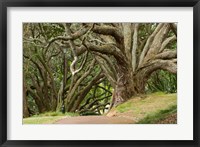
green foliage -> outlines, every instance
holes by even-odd
[[[45,33],[45,34],[48,38],[49,39],[53,37],[55,37],[59,35],[64,32],[64,27],[61,25],[54,23],[42,23],[41,22],[40,27],[42,27]]]
[[[157,111],[157,112],[150,114],[149,114],[144,118],[142,119],[138,122],[136,123],[141,124],[154,124],[159,121],[164,119],[171,114],[177,113],[177,105],[173,105],[166,109]]]
[[[140,26],[139,35],[141,40],[145,40],[147,37],[148,39],[148,37],[155,29],[157,24],[155,23],[145,23],[141,25]]]
[[[154,72],[151,77],[147,82],[146,88],[146,92],[149,93],[160,91],[168,93],[176,93],[177,91],[177,75],[172,74],[166,71],[160,70],[155,72]]]
[[[33,114],[30,115],[39,114],[39,111],[34,99],[30,96],[29,96],[27,100],[28,100],[29,111]]]

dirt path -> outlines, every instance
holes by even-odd
[[[121,117],[116,117],[100,116],[79,116],[75,117],[69,117],[64,119],[58,120],[60,121],[55,122],[55,124],[132,124],[133,122],[133,120],[127,118]]]

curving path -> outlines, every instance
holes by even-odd
[[[100,116],[78,116],[76,117],[69,117],[56,121],[55,124],[132,124],[135,122],[131,119],[130,119],[122,117],[116,117]]]

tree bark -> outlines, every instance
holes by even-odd
[[[28,104],[26,94],[27,91],[24,80],[23,82],[23,118],[29,117],[30,115],[28,109]]]

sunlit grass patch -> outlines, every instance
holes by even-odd
[[[80,115],[76,113],[67,112],[63,114],[62,112],[58,112],[54,111],[56,112],[50,112],[40,113],[42,114],[32,116],[32,117],[36,117],[49,116],[76,116]]]
[[[177,94],[175,93],[171,94],[161,93],[163,92],[158,92],[156,93],[148,94],[144,95],[140,95],[136,97],[134,97],[126,102],[122,104],[121,104],[115,108],[112,109],[108,115],[109,116],[123,116],[131,118],[137,123],[139,121],[150,115],[153,115],[160,111],[162,111],[158,114],[157,115],[158,119],[164,118],[165,117],[165,113],[162,112],[168,111],[167,110],[172,107],[177,106]],[[174,115],[173,115],[174,117],[176,116]],[[162,117],[160,116],[163,115]]]
[[[130,110],[137,114],[138,113],[143,113],[156,110],[161,108],[166,108],[177,103],[177,94],[166,94],[159,92],[160,93],[155,93],[144,96],[138,97],[131,99],[128,101],[120,105],[116,108],[117,111],[122,113]]]
[[[31,116],[33,117],[25,118],[23,120],[23,124],[50,124],[55,122],[61,119],[68,117],[79,116],[77,113],[71,113],[67,112],[63,114],[64,113],[58,112],[47,112],[37,115]]]
[[[177,107],[178,106],[174,105],[170,107],[169,108],[164,110],[160,110],[155,113],[150,114],[148,115],[144,118],[137,122],[139,124],[153,124],[157,123],[157,122],[162,120],[169,116],[170,114],[174,114],[177,113]]]
[[[31,117],[23,119],[23,124],[49,124],[54,123],[54,122],[63,118],[65,118],[65,116],[39,116],[41,117],[37,116],[39,117]]]

